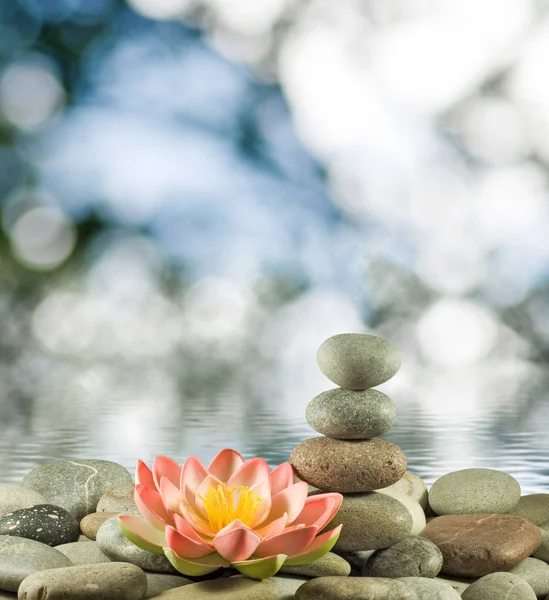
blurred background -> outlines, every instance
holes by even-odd
[[[366,332],[388,337],[401,348],[404,363],[398,375],[380,388],[397,402],[400,418],[385,438],[400,445],[409,457],[409,470],[431,481],[452,469],[481,466],[503,469],[516,476],[526,492],[549,490],[549,90],[549,2],[543,0],[18,0],[0,1],[0,481],[15,481],[37,464],[66,457],[114,459],[133,471],[136,460],[166,454],[182,462],[191,453],[206,461],[226,445],[280,464],[299,441],[316,434],[305,422],[305,406],[318,393],[333,386],[316,367],[315,352],[325,337],[341,332]]]

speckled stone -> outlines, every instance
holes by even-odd
[[[96,538],[97,543],[101,551],[114,561],[119,561],[128,562],[138,566],[143,569],[149,571],[165,573],[175,573],[176,571],[165,556],[152,553],[138,547],[125,537],[118,524],[117,515],[109,519],[99,528]]]
[[[387,396],[377,390],[348,390],[341,388],[336,388],[317,395],[308,405],[306,409],[306,418],[310,426],[318,432],[331,438],[344,439],[368,439],[381,435],[390,430],[397,416],[395,403]]]
[[[353,441],[336,440],[326,437],[316,437],[304,440],[291,452],[290,461],[298,477],[318,489],[345,493],[368,492],[391,485],[400,479],[405,473],[407,461],[406,455],[398,446],[381,439]]]
[[[165,591],[180,587],[186,585],[194,583],[192,580],[178,575],[154,573],[146,573],[147,583],[147,592],[144,598],[150,598]]]
[[[62,553],[51,547],[36,541],[23,538],[8,536],[0,536],[0,590],[16,592],[21,582],[30,574],[45,569],[66,567],[72,564]]]
[[[407,495],[411,497],[418,502],[424,511],[428,508],[428,492],[425,482],[418,476],[406,471],[402,478],[390,486],[376,490],[374,490],[383,493],[391,493],[395,492]]]
[[[311,580],[300,587],[295,594],[295,600],[417,600],[416,594],[404,583],[397,580],[384,578],[348,577],[324,577]]]
[[[46,504],[45,498],[37,492],[24,487],[18,484],[6,483],[0,484],[0,518],[11,512],[24,508],[28,508],[38,504]]]
[[[507,571],[534,552],[541,545],[541,536],[539,528],[527,520],[517,516],[500,514],[474,514],[470,515],[448,515],[435,518],[427,524],[421,535],[433,541],[440,549],[444,558],[442,574],[471,578],[479,577],[498,571]]]
[[[76,460],[72,461],[61,461],[42,465],[29,472],[20,483],[25,487],[37,491],[50,503],[64,508],[68,511],[79,521],[86,515],[96,511],[97,504],[102,495],[109,489],[115,486],[133,482],[130,473],[122,466],[114,462],[101,460]]]
[[[95,564],[108,562],[112,562],[110,558],[105,555],[100,549],[96,542],[92,541],[91,543],[87,543],[75,542],[59,545],[54,548],[68,557],[73,565],[90,564]]]
[[[536,596],[545,598],[545,596],[549,594],[549,565],[543,561],[538,559],[529,557],[525,559],[507,572],[517,575],[526,581],[532,588],[536,594]]]
[[[10,535],[35,540],[51,546],[72,542],[78,539],[80,532],[78,523],[72,515],[63,508],[49,504],[43,504],[17,510],[0,519],[0,535]]]
[[[343,388],[358,390],[371,388],[381,384],[393,377],[399,369],[401,364],[400,352],[392,343],[383,338],[371,335],[350,333],[332,336],[322,343],[317,353],[317,362],[324,375],[337,385]]]
[[[462,600],[537,600],[536,595],[532,588],[521,578],[511,573],[501,572],[496,572],[485,576],[472,583],[462,594]]]
[[[482,513],[486,514],[509,513],[516,507],[519,501],[521,492],[519,483],[513,477],[502,471],[480,468],[471,468],[448,473],[435,481],[429,492],[428,501],[433,511],[438,515],[465,514]]]
[[[406,585],[408,589],[414,592],[416,600],[461,600],[461,595],[448,584],[439,580],[422,577],[402,577],[397,580]]]
[[[97,600],[101,599],[132,600],[143,600],[147,589],[147,582],[145,574],[141,569],[128,563],[112,562],[99,567],[92,565],[82,565],[41,571],[28,576],[21,584],[18,593],[19,600],[78,600]]]
[[[416,535],[410,535],[390,547],[376,550],[362,568],[362,575],[368,577],[377,577],[400,578],[404,577],[433,578],[437,576],[442,568],[443,560],[442,553],[434,543],[427,539]]]
[[[394,498],[403,504],[411,514],[412,518],[412,526],[410,534],[415,535],[419,535],[426,525],[426,519],[424,511],[417,501],[410,496],[400,493],[392,491],[391,492],[385,491],[380,491],[377,493],[383,493]]]
[[[326,526],[325,530],[331,529],[339,524],[343,524],[340,536],[333,549],[338,553],[343,553],[361,550],[372,550],[389,547],[400,541],[411,532],[412,520],[411,516],[407,509],[399,502],[390,496],[372,492],[363,494],[352,494],[344,495],[341,507],[330,523]]]
[[[311,577],[340,576],[348,576],[351,571],[351,566],[343,557],[331,552],[329,552],[322,557],[312,562],[306,564],[293,566],[283,565],[279,571],[281,573]]]
[[[113,487],[106,491],[101,497],[97,503],[96,513],[107,512],[119,514],[141,515],[135,503],[134,497],[135,485],[131,482],[125,484]]]
[[[99,528],[105,521],[120,513],[114,512],[102,512],[100,513],[96,512],[85,516],[80,522],[80,530],[85,536],[91,540],[95,540]]]
[[[159,600],[278,600],[277,586],[274,582],[267,579],[260,581],[242,577],[229,577],[195,583],[163,592],[156,597]]]
[[[538,493],[521,496],[517,504],[511,513],[528,519],[535,524],[540,526],[549,520],[549,493]]]

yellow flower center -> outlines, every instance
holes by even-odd
[[[246,486],[233,487],[229,487],[224,483],[216,486],[210,485],[207,493],[205,497],[199,496],[204,503],[209,522],[212,532],[216,533],[232,522],[233,520],[238,519],[250,527],[256,514],[262,503],[261,497]]]

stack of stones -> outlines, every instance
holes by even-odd
[[[324,392],[314,398],[306,408],[307,423],[324,436],[306,439],[293,450],[290,459],[298,478],[321,491],[340,492],[344,495],[343,505],[330,526],[343,523],[343,529],[335,548],[340,553],[370,550],[387,547],[401,540],[407,534],[419,532],[425,526],[425,517],[420,502],[426,507],[426,491],[423,482],[417,477],[406,473],[407,457],[399,447],[378,437],[390,430],[396,418],[396,409],[393,400],[378,390],[372,388],[387,381],[397,373],[401,362],[398,349],[385,338],[365,334],[340,334],[327,339],[318,349],[317,360],[323,373],[340,387]],[[415,500],[407,494],[392,494],[395,486],[418,486]],[[383,488],[385,493],[370,493]]]

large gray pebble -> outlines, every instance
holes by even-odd
[[[109,562],[112,562],[110,558],[105,555],[100,549],[96,542],[90,540],[90,543],[74,542],[56,546],[55,549],[62,553],[70,560],[73,565],[94,564]]]
[[[7,591],[17,591],[21,583],[29,574],[46,569],[66,567],[72,565],[69,559],[60,552],[45,544],[30,539],[7,536],[0,536],[0,589]]]
[[[155,573],[146,573],[147,583],[147,592],[144,598],[149,598],[166,591],[186,585],[194,583],[192,580],[178,575]]]
[[[295,595],[295,600],[417,600],[416,594],[404,583],[397,580],[385,578],[350,577],[322,577],[324,578],[313,579],[299,587]]]
[[[439,573],[443,564],[443,557],[441,552],[435,544],[429,540],[415,535],[410,535],[388,548],[376,550],[362,568],[362,575],[369,577],[379,577],[400,578],[404,577],[435,578]]]
[[[507,572],[517,575],[526,581],[532,588],[538,597],[545,597],[549,592],[549,565],[543,561],[535,558],[528,557],[523,560]]]
[[[397,373],[401,364],[400,352],[392,343],[381,337],[363,334],[340,334],[329,338],[321,345],[317,353],[317,362],[323,374],[340,387],[353,390],[369,389],[387,381]]]
[[[312,562],[301,565],[289,566],[282,566],[278,573],[283,573],[301,576],[313,577],[336,576],[348,576],[351,571],[351,566],[343,557],[331,552],[329,552],[320,558]]]
[[[538,493],[521,496],[518,503],[511,513],[528,519],[536,525],[541,526],[549,520],[549,493]]]
[[[41,571],[28,576],[21,584],[18,591],[19,600],[94,600],[142,600],[146,594],[147,586],[147,580],[144,572],[133,564],[117,562],[101,565],[101,569],[90,565],[82,565]]]
[[[375,490],[382,493],[387,493],[391,494],[396,493],[408,495],[418,502],[424,511],[427,509],[428,503],[428,492],[425,482],[418,476],[410,472],[406,471],[402,478],[395,483],[389,486]]]
[[[244,577],[237,576],[235,577],[214,579],[188,585],[168,590],[157,596],[158,600],[212,600],[216,599],[223,600],[278,600],[278,587],[273,581],[266,579],[259,581]]]
[[[538,548],[532,555],[533,557],[541,560],[549,564],[549,530],[539,528],[542,536],[542,543]]]
[[[397,416],[395,403],[387,396],[375,389],[363,390],[348,390],[341,388],[336,388],[317,395],[308,405],[306,409],[306,418],[310,426],[318,432],[331,438],[346,439],[367,439],[381,435],[390,430]]]
[[[164,555],[155,554],[138,547],[125,537],[120,528],[117,520],[118,516],[113,516],[102,524],[97,533],[96,541],[102,552],[115,561],[122,561],[131,563],[140,567],[145,570],[149,571],[165,573],[176,573],[175,569]]]
[[[429,504],[433,511],[438,515],[467,514],[481,513],[488,514],[505,514],[511,512],[516,506],[519,501],[521,492],[519,483],[511,475],[499,470],[480,468],[470,468],[449,473],[436,480],[429,491]]]
[[[42,465],[34,469],[25,476],[21,482],[23,486],[36,491],[46,498],[47,502],[63,507],[68,511],[79,521],[86,515],[95,512],[99,499],[109,489],[118,485],[128,484],[132,482],[130,473],[122,466],[114,462],[101,460],[76,460],[72,461],[61,461]]]
[[[403,583],[414,592],[416,596],[416,600],[461,600],[461,595],[449,585],[439,580],[421,577],[411,577],[400,578],[397,580]]]
[[[45,504],[46,500],[42,495],[35,491],[27,488],[18,484],[4,483],[0,485],[0,518],[11,512],[24,508],[28,508],[38,504]]]
[[[485,576],[472,583],[462,594],[462,600],[537,600],[536,594],[527,582],[518,576],[507,572],[496,572]]]
[[[111,512],[121,514],[126,514],[139,516],[140,513],[135,503],[134,496],[135,486],[132,481],[109,489],[102,495],[97,504],[96,512]]]

